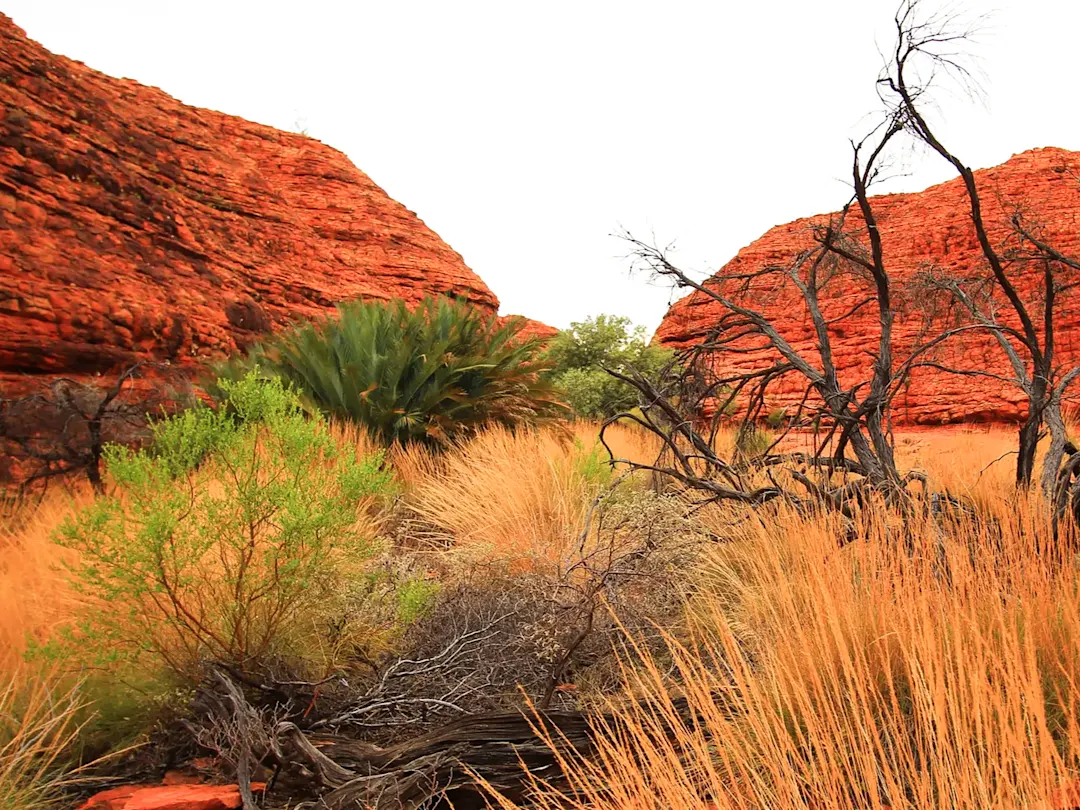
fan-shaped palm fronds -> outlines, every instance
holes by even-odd
[[[564,415],[567,411],[543,373],[548,367],[538,356],[542,348],[540,340],[519,338],[524,319],[499,320],[460,301],[427,298],[412,310],[401,300],[390,302],[361,301],[339,305],[337,316],[297,327],[253,348],[246,357],[231,360],[215,369],[219,377],[235,378],[256,365],[263,373],[284,378],[313,406],[326,413],[363,424],[385,442],[443,444],[486,424],[531,425]]]

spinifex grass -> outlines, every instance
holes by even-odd
[[[518,565],[559,560],[579,538],[586,514],[597,494],[622,470],[610,470],[607,453],[596,444],[597,425],[584,422],[570,437],[564,430],[548,429],[511,431],[504,428],[490,428],[435,459],[423,455],[422,451],[410,450],[401,455],[400,465],[408,470],[404,477],[413,485],[410,500],[417,513],[442,532],[446,541],[479,557],[495,561],[513,561]],[[641,431],[617,427],[608,433],[617,455],[647,462],[656,454]]]
[[[0,681],[0,810],[35,810],[52,806],[65,779],[61,759],[78,733],[75,717],[81,707],[77,688],[56,689],[51,678],[29,677],[29,673],[15,669]]]
[[[626,669],[626,695],[612,702],[617,720],[601,730],[597,757],[567,762],[575,808],[634,810],[691,807],[839,810],[880,807],[977,809],[1064,806],[1062,791],[1080,771],[1080,592],[1074,546],[1050,540],[1034,502],[1004,500],[979,523],[960,523],[943,532],[930,521],[918,527],[912,549],[884,530],[892,522],[873,507],[862,516],[859,540],[842,549],[836,543],[838,528],[829,517],[804,518],[782,511],[767,522],[747,522],[738,541],[718,547],[689,600],[697,630],[691,642],[670,640],[675,666],[662,668],[647,657]],[[563,807],[567,791],[541,790],[541,807]],[[677,709],[679,696],[687,700],[689,712]]]

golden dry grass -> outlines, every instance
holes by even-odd
[[[588,479],[607,455],[594,451],[598,424],[576,422],[570,435],[551,429],[513,434],[504,430],[489,430],[440,458],[420,448],[393,451],[391,459],[410,505],[429,523],[440,539],[470,551],[474,559],[486,556],[519,561],[557,556],[580,532],[581,519],[596,490],[596,481]],[[50,539],[56,527],[87,494],[63,495],[47,500],[16,532],[0,530],[0,673],[19,663],[29,641],[45,641],[53,627],[77,613],[79,604],[56,567],[61,552]],[[953,490],[993,500],[1006,490],[1011,477],[1011,457],[1006,457],[979,476],[979,471],[1012,448],[1014,433],[1006,428],[987,431],[926,431],[899,434],[897,443],[901,466],[922,466],[939,482]],[[638,429],[620,425],[608,430],[608,440],[616,456],[651,461],[657,443]],[[362,430],[339,424],[331,427],[337,440],[354,445],[362,455],[377,450],[377,444]],[[731,435],[720,438],[730,446]]]
[[[540,561],[552,562],[561,559],[580,534],[587,510],[608,476],[605,453],[596,444],[598,426],[593,423],[576,423],[571,434],[552,428],[513,432],[503,428],[490,428],[437,459],[417,448],[400,452],[394,460],[410,485],[409,501],[414,511],[441,534],[442,539],[475,558],[506,561],[518,566]],[[617,425],[608,431],[608,440],[617,456],[649,461],[656,454],[651,441],[639,431]]]
[[[650,662],[626,670],[627,696],[650,697],[651,708],[614,700],[617,721],[606,730],[595,761],[568,763],[580,808],[622,810],[699,807],[786,810],[851,810],[855,808],[956,809],[1064,807],[1062,789],[1080,776],[1080,593],[1075,546],[1050,540],[1040,506],[1000,490],[990,520],[953,526],[945,535],[931,520],[917,528],[913,552],[886,534],[887,518],[872,509],[863,516],[857,541],[841,550],[836,544],[839,528],[829,517],[804,518],[788,512],[742,524],[738,541],[716,548],[690,601],[698,629],[692,644],[671,640],[675,670]],[[674,696],[684,696],[698,721],[688,724],[679,720]],[[566,797],[547,792],[542,806],[555,809]],[[658,731],[667,725],[679,729],[672,741]]]
[[[927,429],[898,429],[894,437],[896,461],[899,470],[922,469],[932,478],[935,487],[959,494],[972,495],[999,488],[1013,480],[1015,464],[1016,430],[1010,426],[992,425]],[[808,451],[814,448],[814,435],[810,433],[792,433],[784,440],[782,449]]]
[[[65,777],[59,762],[78,732],[76,717],[81,707],[77,686],[65,689],[57,689],[52,679],[15,668],[0,679],[0,808],[7,810],[31,810],[55,806],[59,789]]]
[[[913,533],[913,552],[897,539],[896,521],[870,508],[859,521],[857,542],[837,548],[838,528],[829,516],[800,517],[779,507],[724,531],[734,542],[718,545],[691,585],[692,639],[671,640],[675,669],[648,664],[626,669],[626,695],[650,696],[655,709],[643,713],[616,699],[622,717],[593,763],[571,763],[580,808],[622,810],[693,807],[848,810],[852,808],[1034,808],[1079,773],[1080,593],[1077,551],[1049,539],[1041,502],[1016,496],[1011,487],[1013,430],[921,431],[897,434],[899,466],[926,469],[937,486],[974,497],[985,519],[943,529],[927,521]],[[572,432],[489,430],[438,457],[420,449],[396,450],[391,455],[408,505],[437,537],[472,561],[519,565],[556,560],[577,540],[584,515],[601,483],[604,455],[594,454],[596,425],[578,424]],[[28,637],[42,642],[57,623],[78,614],[78,603],[55,570],[58,553],[49,536],[72,504],[59,500],[45,505],[18,533],[0,539],[0,677],[17,671]],[[616,455],[650,461],[657,447],[636,429],[617,427],[608,434]],[[655,734],[682,695],[701,718],[671,746]],[[370,438],[336,425],[338,439],[371,450]],[[546,797],[551,809],[566,797]]]
[[[65,494],[47,499],[23,520],[19,521],[15,531],[7,530],[0,524],[0,678],[20,667],[28,646],[33,643],[43,643],[49,638],[54,628],[78,614],[80,601],[67,584],[61,565],[64,551],[53,542],[53,532],[79,505],[88,502],[91,494],[84,492],[73,498]]]

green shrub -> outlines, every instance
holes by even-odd
[[[511,319],[504,323],[460,301],[427,298],[412,311],[402,302],[356,302],[338,306],[338,316],[296,328],[254,348],[245,359],[234,359],[217,370],[223,377],[237,378],[256,366],[265,374],[286,379],[314,409],[364,425],[386,444],[417,442],[433,445],[448,443],[487,424],[532,425],[567,413],[549,380],[542,373],[549,367],[539,359],[541,341],[519,337],[524,319]]]
[[[554,377],[554,381],[564,394],[571,408],[576,415],[583,418],[603,419],[618,413],[630,410],[638,404],[638,396],[635,389],[609,374],[601,368],[571,368]]]
[[[598,441],[588,451],[580,439],[575,437],[572,461],[576,475],[585,482],[591,492],[597,493],[610,485],[614,478],[613,471],[608,453]]]
[[[639,403],[636,389],[606,373],[605,368],[625,374],[632,368],[648,377],[656,374],[671,360],[672,354],[668,349],[647,345],[644,327],[632,327],[629,318],[603,315],[576,322],[552,339],[546,356],[553,366],[551,374],[555,384],[565,395],[574,413],[584,418],[605,418],[633,408]]]
[[[427,613],[439,591],[439,586],[437,582],[419,578],[413,578],[404,582],[397,590],[397,603],[399,624],[403,626],[410,625]]]
[[[735,452],[737,457],[745,459],[754,458],[763,455],[775,439],[770,432],[759,428],[755,422],[747,422],[740,425],[736,433],[735,442]]]
[[[769,413],[765,420],[767,425],[774,430],[782,427],[787,419],[787,408],[774,408]]]
[[[154,444],[144,452],[109,445],[105,457],[116,491],[87,507],[62,526],[58,540],[79,553],[71,569],[73,586],[87,597],[88,613],[78,627],[67,628],[56,645],[65,656],[92,651],[96,664],[134,663],[148,656],[185,678],[194,678],[203,660],[225,661],[246,671],[269,659],[296,660],[302,636],[335,602],[350,571],[377,551],[362,516],[374,500],[392,491],[393,480],[379,455],[358,460],[354,449],[336,446],[322,418],[307,419],[296,396],[278,380],[262,381],[252,372],[237,382],[220,381],[226,407],[198,407],[154,424]]]

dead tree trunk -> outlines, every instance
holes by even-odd
[[[1069,441],[1062,408],[1062,400],[1065,392],[1071,383],[1080,376],[1080,367],[1066,374],[1052,392],[1045,411],[1045,419],[1050,436],[1049,444],[1043,464],[1041,487],[1046,497],[1052,497],[1056,485],[1058,473],[1067,454],[1071,455],[1077,453],[1076,449]]]
[[[1022,246],[1011,255],[996,245],[990,236],[973,170],[941,142],[923,113],[923,99],[930,86],[918,77],[945,71],[967,78],[967,72],[950,51],[950,46],[969,37],[949,15],[921,19],[921,0],[903,0],[895,17],[896,44],[878,83],[891,115],[900,115],[905,129],[953,166],[963,183],[974,233],[994,284],[1020,328],[1006,327],[991,316],[997,336],[1015,366],[1019,352],[1026,357],[1016,379],[1028,396],[1028,414],[1018,436],[1016,486],[1029,488],[1035,476],[1037,446],[1045,418],[1056,418],[1048,414],[1063,376],[1055,364],[1056,301],[1060,294],[1078,285],[1064,280],[1065,272],[1080,271],[1080,260],[1063,255],[1027,228],[1019,214],[1013,216],[1012,227]],[[1042,276],[1037,295],[1024,297],[1010,261],[1019,260],[1024,268],[1037,261],[1041,264]],[[1056,452],[1042,478],[1044,492],[1052,488],[1048,482],[1055,478],[1061,462],[1060,452]],[[930,74],[919,70],[920,62],[929,62]],[[1051,430],[1059,430],[1056,420]],[[1069,371],[1063,377],[1071,379]]]
[[[304,798],[320,797],[320,805],[333,810],[350,807],[390,810],[444,807],[460,810],[488,808],[492,789],[516,804],[525,801],[540,781],[565,791],[570,789],[561,764],[592,756],[600,727],[609,733],[619,727],[619,717],[611,714],[590,715],[579,711],[556,711],[531,714],[520,712],[466,716],[406,742],[382,748],[337,735],[308,735],[290,721],[278,725],[273,750],[283,770],[310,774],[287,789]],[[691,728],[695,719],[684,699],[676,702],[678,723]],[[674,723],[660,732],[673,742],[680,737]]]

